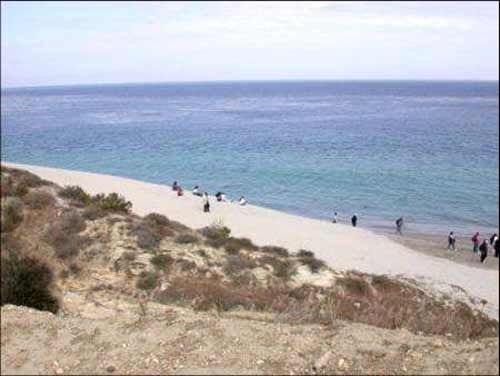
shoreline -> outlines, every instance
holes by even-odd
[[[143,182],[136,180],[115,176],[13,163],[2,161],[3,165],[27,170],[45,179],[60,185],[78,185],[92,194],[103,192],[116,192],[124,196],[133,203],[132,211],[142,216],[154,211],[194,228],[200,228],[220,221],[231,229],[233,236],[250,238],[258,245],[275,245],[284,247],[294,252],[300,249],[307,249],[312,251],[332,268],[338,270],[357,270],[368,273],[389,275],[414,279],[444,294],[453,294],[450,285],[456,285],[465,289],[471,296],[488,301],[484,311],[497,320],[499,316],[498,277],[498,263],[495,270],[440,257],[424,251],[416,250],[391,238],[391,234],[379,234],[362,227],[353,228],[349,225],[341,223],[333,224],[328,221],[298,216],[263,207],[256,206],[249,204],[243,207],[235,203],[219,203],[210,195],[211,213],[203,213],[201,199],[186,191],[184,197],[177,197],[169,186]]]

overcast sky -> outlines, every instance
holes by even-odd
[[[498,80],[499,62],[499,6],[497,2],[225,2],[14,2],[1,2],[1,87],[74,84],[137,82],[292,79],[421,79]]]

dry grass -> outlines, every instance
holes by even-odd
[[[277,277],[281,279],[288,280],[296,271],[296,269],[293,262],[286,259],[284,260],[277,257],[272,256],[268,255],[264,255],[259,258],[259,264],[262,266],[268,265],[272,267],[273,271],[273,274]]]

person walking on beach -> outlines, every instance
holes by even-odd
[[[479,248],[480,254],[480,260],[483,264],[488,254],[488,244],[486,239],[485,238]]]
[[[183,196],[183,190],[181,186],[179,185],[177,189],[177,196]]]
[[[477,231],[471,239],[473,243],[473,252],[474,254],[478,253],[479,249],[480,239],[480,235]]]
[[[500,239],[496,238],[498,239],[495,242],[494,248],[495,250],[494,257],[498,258],[499,257],[500,249]]]
[[[204,210],[204,212],[209,212],[210,210],[210,206],[208,194],[206,191],[203,196]]]
[[[358,218],[356,214],[354,214],[351,219],[352,226],[354,227],[358,226],[357,225]]]
[[[337,212],[334,212],[333,216],[332,223],[337,223]]]
[[[239,200],[239,204],[243,206],[247,204],[247,202],[244,196],[241,196]]]
[[[453,230],[449,235],[448,238],[448,250],[456,251],[455,244],[456,241]]]
[[[498,236],[495,232],[490,238],[490,246],[492,246],[493,247],[495,243],[498,238]]]
[[[403,217],[401,217],[396,220],[397,233],[401,235],[402,235],[402,231],[400,230],[402,230],[403,222]]]
[[[177,191],[179,187],[179,186],[177,182],[178,181],[174,181],[172,186],[172,190],[175,191]]]

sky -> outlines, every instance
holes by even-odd
[[[1,1],[1,87],[105,83],[249,80],[364,80],[402,79],[447,80],[499,80],[499,2],[342,2],[42,2]]]

